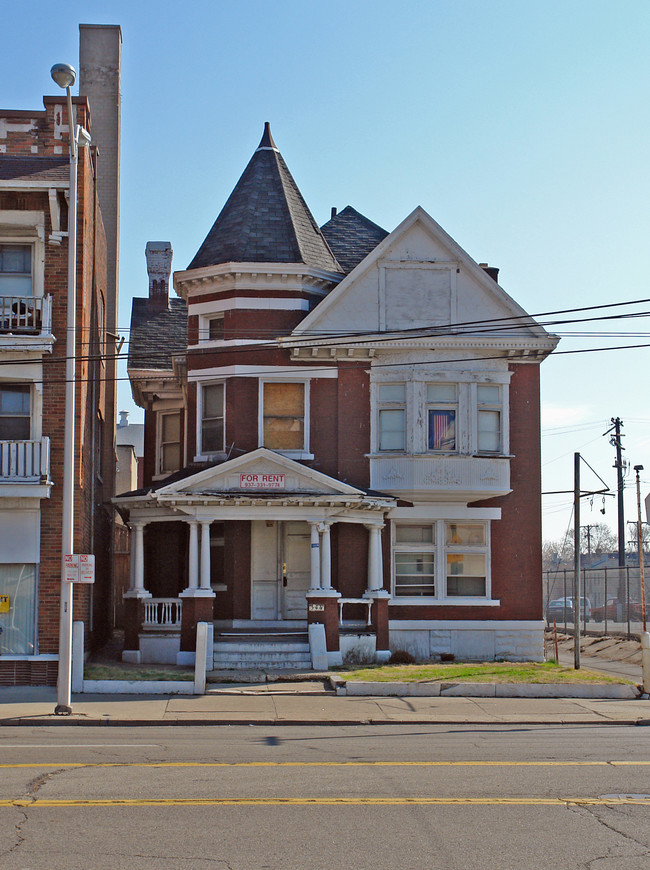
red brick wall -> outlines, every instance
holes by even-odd
[[[474,507],[501,507],[503,519],[491,522],[491,561],[492,597],[501,600],[501,607],[459,606],[450,607],[392,606],[390,612],[391,618],[482,620],[533,620],[542,618],[541,557],[541,502],[539,364],[511,364],[512,377],[510,388],[510,449],[512,456],[510,471],[511,494],[503,497],[474,503]],[[390,531],[387,525],[384,536]]]
[[[74,544],[75,552],[95,552],[97,557],[96,600],[103,605],[95,611],[95,633],[102,633],[109,621],[111,525],[109,516],[94,506],[103,503],[112,486],[112,433],[104,432],[101,468],[96,467],[93,441],[99,413],[101,420],[107,417],[100,377],[92,391],[89,381],[98,364],[88,358],[97,336],[97,290],[106,287],[106,255],[104,234],[95,194],[95,150],[81,149],[79,155],[78,191],[77,282],[77,385],[76,394]],[[52,296],[54,345],[51,353],[43,356],[43,401],[42,434],[50,438],[50,475],[53,483],[49,498],[41,500],[41,559],[39,569],[39,651],[45,654],[58,652],[59,596],[61,573],[61,543],[67,301],[67,264],[68,242],[65,238],[59,247],[45,243],[45,293]],[[11,123],[29,126],[29,130],[9,131],[5,141],[7,155],[53,156],[57,147],[64,160],[68,155],[67,132],[55,139],[54,119],[67,123],[67,110],[64,100],[60,98],[44,98],[45,110],[38,112],[0,111],[0,116]],[[50,683],[56,680],[56,663],[19,663],[10,674],[4,661],[0,669],[0,681]],[[44,213],[46,241],[52,231],[47,193],[0,193],[0,209],[40,210]],[[74,618],[85,620],[88,638],[91,592],[89,587],[77,587],[74,597]],[[74,98],[79,123],[90,130],[90,115],[86,98]],[[67,209],[60,195],[62,227],[67,225]]]

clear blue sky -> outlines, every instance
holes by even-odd
[[[146,294],[145,241],[171,240],[176,270],[186,268],[258,143],[265,120],[271,121],[274,137],[319,224],[329,219],[330,207],[350,204],[390,231],[417,205],[421,205],[476,259],[501,267],[500,284],[530,313],[649,298],[648,258],[650,183],[648,173],[650,4],[645,0],[437,0],[398,3],[376,0],[255,2],[251,0],[172,3],[69,1],[63,11],[38,0],[14,7],[3,23],[3,65],[6,76],[0,104],[8,108],[36,108],[43,94],[55,92],[48,70],[55,61],[78,62],[78,23],[119,23],[123,31],[120,328],[128,329],[131,296]],[[648,348],[551,357],[542,365],[544,489],[571,489],[575,450],[615,489],[614,454],[603,435],[613,415],[623,418],[627,460],[644,466],[642,495],[650,490],[650,410],[647,386]],[[558,326],[554,331],[599,334],[563,337],[558,350],[650,343],[648,318],[639,319]],[[544,537],[559,538],[571,522],[571,496],[544,498]],[[602,521],[600,500],[583,506],[583,522]],[[628,518],[637,518],[632,472],[626,503]],[[135,411],[127,384],[120,385],[120,406]],[[616,526],[614,499],[608,499],[605,521]],[[650,311],[650,303],[632,310]]]

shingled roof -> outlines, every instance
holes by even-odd
[[[185,354],[187,347],[187,309],[184,300],[173,298],[169,300],[170,308],[152,308],[148,298],[134,298],[132,306],[128,364],[128,370],[170,370],[172,366],[172,355]]]
[[[336,258],[344,269],[346,274],[353,270],[389,233],[348,205],[320,228]]]
[[[0,181],[10,181],[21,184],[41,184],[45,186],[57,186],[66,185],[69,181],[69,157],[2,156],[0,158]]]
[[[332,253],[274,142],[267,122],[259,145],[214,224],[188,268],[192,269],[230,262],[297,263],[333,272],[342,272],[341,267]]]

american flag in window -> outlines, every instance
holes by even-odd
[[[430,409],[429,413],[428,436],[428,448],[431,450],[456,450],[455,433],[455,424],[456,412],[453,410],[440,410]]]

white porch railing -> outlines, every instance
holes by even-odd
[[[339,618],[339,624],[342,624],[343,618],[343,605],[350,604],[363,605],[367,607],[367,618],[366,623],[369,627],[371,624],[371,615],[372,599],[364,598],[338,598]]]
[[[180,630],[181,626],[182,610],[182,600],[175,598],[150,598],[144,600],[144,619],[142,625],[143,630],[169,630],[176,629]]]
[[[15,296],[0,296],[0,334],[27,335],[39,335],[45,333],[51,333],[51,295],[43,297]]]
[[[0,441],[0,483],[38,483],[49,480],[50,456],[50,442],[48,437],[44,437],[39,440],[9,441]]]

